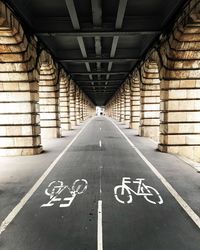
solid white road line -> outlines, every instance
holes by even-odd
[[[97,250],[103,250],[103,239],[102,224],[102,200],[99,200],[98,203],[98,216],[97,231]]]
[[[10,224],[15,217],[24,206],[31,197],[39,187],[45,179],[55,166],[62,157],[74,142],[83,131],[86,127],[91,121],[90,119],[84,126],[77,134],[72,140],[58,156],[51,164],[48,168],[38,180],[32,187],[28,192],[20,201],[8,215],[1,224],[0,227],[0,235],[4,230],[5,232],[6,227]]]
[[[185,211],[188,215],[198,227],[199,229],[200,227],[200,218],[192,209],[183,199],[176,191],[171,185],[158,171],[147,159],[142,153],[130,140],[118,126],[111,120],[107,118],[117,129],[123,136],[128,142],[131,146],[141,158],[154,173],[160,180],[163,184],[176,200],[179,204]]]
[[[102,146],[102,142],[103,141],[99,140],[99,145],[100,149]]]

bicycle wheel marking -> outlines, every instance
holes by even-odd
[[[150,203],[155,205],[158,204],[160,205],[164,203],[162,198],[158,191],[155,188],[145,184],[145,182],[144,184],[145,178],[136,178],[135,180],[131,180],[131,177],[123,177],[122,179],[122,183],[119,185],[115,186],[114,191],[114,196],[117,201],[122,204],[129,204],[133,203],[134,199],[133,198],[134,195],[139,196],[143,196],[146,201]],[[135,187],[134,188],[134,189],[131,188]]]
[[[51,199],[48,202],[41,205],[42,208],[46,207],[50,207],[54,206],[56,202],[60,202],[59,207],[65,208],[70,206],[77,195],[83,194],[87,189],[88,184],[87,180],[83,179],[78,179],[74,181],[71,188],[67,185],[64,185],[63,181],[52,181],[45,190],[45,194]]]

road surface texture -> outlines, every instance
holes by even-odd
[[[200,187],[199,174],[186,164],[179,165],[180,160],[173,156],[153,151],[148,151],[148,140],[145,138],[142,146],[140,138],[120,124],[120,130],[114,125],[112,120],[102,117],[94,117],[79,129],[71,144],[69,143],[62,155],[41,173],[42,177],[36,181],[32,189],[23,194],[24,198],[12,212],[8,210],[2,219],[0,239],[0,250],[7,250],[126,250],[200,250],[200,231],[198,222],[200,210],[200,200],[199,191]],[[13,190],[9,190],[13,196],[15,192],[13,184]],[[187,208],[183,209],[185,203],[189,204]],[[140,150],[144,149],[144,153],[140,155]],[[5,200],[0,204],[3,208]],[[123,132],[128,135],[125,139]],[[174,162],[169,163],[174,158]],[[190,178],[195,181],[190,182]],[[12,197],[9,193],[7,197]]]

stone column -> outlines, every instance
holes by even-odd
[[[78,86],[76,84],[76,108],[75,106],[76,110],[76,124],[79,125],[80,123],[80,90]]]
[[[9,19],[11,14],[9,9],[2,3],[0,3],[1,11],[1,17],[0,38],[1,42],[0,47],[0,156],[27,155],[39,154],[42,150],[40,136],[39,114],[38,99],[38,85],[34,68],[36,56],[35,46],[37,42],[32,39],[28,42],[20,25],[13,15],[12,24],[10,26],[10,20],[3,20],[3,13],[4,9]]]
[[[83,93],[83,118],[85,121],[86,117],[86,103],[85,96]]]
[[[117,95],[115,93],[115,117],[116,121],[118,117],[118,113],[117,102]]]
[[[138,130],[139,130],[140,120],[140,81],[138,75],[136,75],[132,77],[131,82],[131,115],[130,128],[132,128]]]
[[[71,79],[70,82],[70,100],[69,104],[70,112],[70,122],[71,128],[75,128],[73,127],[76,126],[76,94],[75,85],[73,81]]]
[[[83,121],[84,120],[83,109],[83,93],[81,89],[80,92],[80,121]]]
[[[117,92],[117,120],[120,121],[120,94],[121,93]]]
[[[126,81],[124,85],[124,98],[125,108],[124,115],[125,113],[124,117],[124,120],[126,125],[130,126],[130,86],[129,79],[127,80]]]
[[[124,90],[122,86],[120,89],[120,122],[124,122],[125,114],[124,115],[125,109],[124,108],[125,104],[124,95]]]
[[[57,76],[56,71],[54,67],[51,63],[43,63],[40,68],[39,89],[39,96],[40,112],[40,116],[41,136],[44,138],[57,138],[61,136],[60,131],[60,127],[59,106],[58,101],[59,95],[59,91],[57,81]]]
[[[161,84],[161,132],[159,149],[164,152],[168,152],[182,155],[200,163],[200,79],[200,68],[199,64],[200,60],[199,45],[199,35],[200,31],[199,20],[199,14],[194,13],[188,21],[190,22],[184,27],[179,27],[161,49],[164,65],[165,63],[164,79]]]
[[[147,61],[143,66],[141,72],[142,77],[141,90],[140,95],[141,93],[141,113],[140,128],[139,135],[149,137],[156,141],[159,141],[159,137],[160,131],[159,132],[160,120],[160,82],[158,68],[157,64],[155,62]]]
[[[68,76],[62,76],[60,80],[60,114],[61,128],[67,130],[71,129],[70,128],[70,122],[69,105],[69,81],[67,77]]]

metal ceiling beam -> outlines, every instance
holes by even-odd
[[[99,83],[94,85],[86,84],[81,84],[78,86],[85,87],[89,87],[87,86],[92,87],[97,87],[95,86],[102,87],[109,87],[107,86],[111,87],[115,87],[121,85],[119,84],[115,82],[116,83],[110,83],[106,85],[101,83],[100,85]]]
[[[139,58],[83,58],[85,59],[81,58],[77,58],[65,59],[57,58],[57,60],[63,63],[84,63],[86,62],[91,63],[100,62],[104,63],[113,62],[130,62],[139,60]]]
[[[161,32],[157,30],[147,31],[125,31],[121,30],[121,31],[116,30],[114,31],[103,31],[105,30],[99,31],[100,30],[96,31],[92,30],[90,31],[86,31],[62,32],[46,32],[36,33],[36,35],[41,36],[56,36],[75,37],[79,36],[84,37],[93,37],[97,36],[104,37],[110,37],[117,36],[121,37],[128,36],[149,35],[155,35],[160,33]]]
[[[102,5],[101,0],[91,0],[92,12],[93,24],[94,28],[96,28],[101,27],[102,23]],[[95,46],[95,50],[96,56],[98,56],[100,57],[102,52],[101,39],[101,37],[99,36],[95,36],[94,38]],[[97,70],[100,70],[101,68],[101,63],[99,62],[97,62]],[[102,76],[98,75],[98,79],[102,78],[100,77]]]
[[[70,16],[73,27],[76,30],[80,30],[80,26],[77,14],[74,3],[74,0],[65,0],[66,5]],[[83,58],[87,58],[87,54],[84,42],[82,36],[77,36],[78,43],[82,54]],[[86,68],[89,73],[91,70],[90,66],[88,61],[85,61]],[[89,76],[92,81],[92,75],[89,75]]]
[[[126,71],[121,72],[123,71],[119,72],[121,71],[117,72],[111,72],[104,71],[100,72],[70,72],[71,75],[85,75],[87,76],[88,74],[97,75],[107,75],[109,73],[111,75],[124,75],[129,73],[130,72]]]
[[[110,91],[98,91],[94,90],[92,91],[87,91],[87,93],[91,93],[100,94],[100,93],[104,94],[104,93],[108,94],[112,94],[114,92]]]
[[[80,28],[80,26],[76,11],[75,7],[74,2],[73,0],[65,0],[66,5],[69,13],[70,17],[73,27],[75,30],[79,30]]]
[[[115,24],[115,29],[121,29],[122,27],[122,25],[124,17],[127,4],[127,1],[129,0],[119,0],[119,2],[117,16]],[[119,40],[119,36],[114,36],[113,39],[111,48],[110,57],[114,57],[116,52],[118,41]],[[108,67],[108,71],[111,71],[112,67],[112,63],[114,62],[109,62]],[[108,73],[106,77],[108,81],[109,78],[109,74]]]
[[[110,80],[110,79],[106,82],[118,82],[123,80],[124,79]],[[87,82],[91,82],[91,80],[77,80],[77,82],[82,82],[80,83],[84,82],[83,83],[85,82],[89,83]],[[94,80],[94,82],[103,82],[103,83],[107,81],[105,80]],[[95,86],[94,84],[93,86]],[[92,86],[92,85],[91,84],[91,86]]]
[[[120,85],[113,86],[113,87],[106,85],[99,86],[97,85],[93,86],[95,85],[90,85],[92,86],[84,86],[84,89],[94,88],[93,87],[97,89],[115,89]]]

